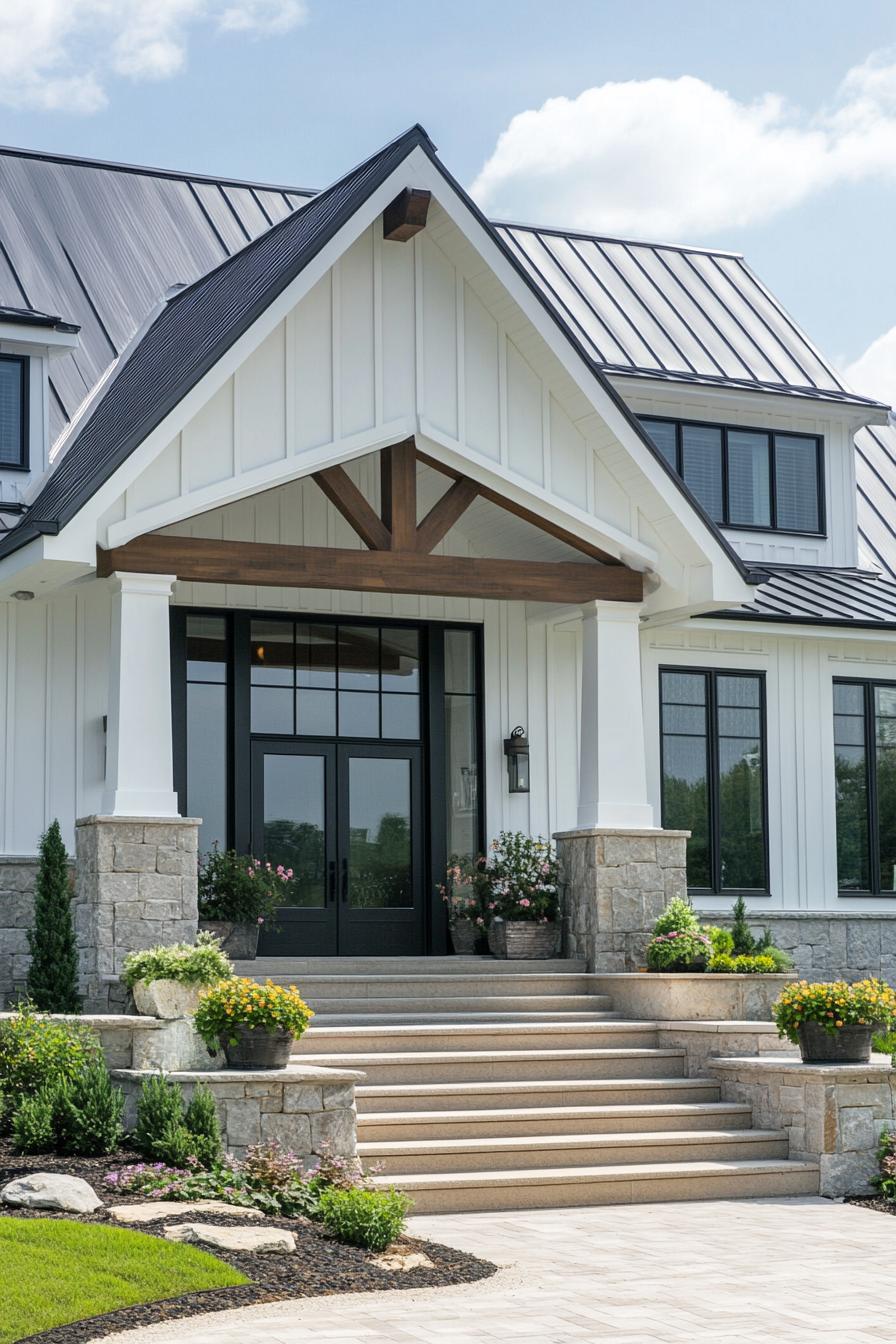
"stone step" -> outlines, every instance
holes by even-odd
[[[494,1015],[530,1017],[534,1020],[546,1019],[556,1015],[573,1018],[580,1014],[588,1016],[610,1014],[617,1018],[623,1015],[612,1010],[612,1002],[609,996],[571,993],[477,994],[443,996],[440,992],[390,997],[367,996],[359,1003],[359,996],[325,995],[309,987],[306,980],[301,987],[303,995],[318,1015],[330,1018],[336,1015],[401,1015],[424,1021],[433,1014],[442,1017],[452,1013],[465,1018],[476,1016],[489,1017]]]
[[[752,1122],[752,1109],[748,1104],[733,1102],[658,1103],[597,1105],[440,1110],[374,1111],[358,1114],[358,1139],[364,1142],[399,1142],[425,1140],[617,1133],[749,1129]]]
[[[257,971],[249,975],[259,981],[269,978],[276,984],[289,985],[295,983],[311,1006],[334,999],[376,1003],[389,999],[416,1000],[458,1000],[482,997],[484,990],[489,998],[505,997],[524,1000],[527,1006],[543,996],[562,998],[585,995],[591,997],[592,977],[583,972],[561,973],[497,974],[484,982],[483,976],[466,973],[445,974],[369,975],[293,975],[286,973],[265,973]],[[493,962],[495,966],[509,963]]]
[[[505,1081],[650,1077],[680,1076],[684,1071],[685,1051],[677,1048],[632,1048],[593,1048],[489,1050],[323,1053],[303,1050],[292,1058],[298,1063],[363,1071],[369,1084]]]
[[[358,1154],[365,1166],[374,1165],[381,1174],[397,1177],[421,1174],[540,1170],[561,1168],[698,1162],[781,1159],[788,1156],[788,1140],[785,1131],[737,1130],[662,1131],[477,1138],[403,1140],[398,1142],[364,1141],[358,1145]]]
[[[714,1103],[719,1101],[719,1082],[709,1079],[674,1076],[668,1070],[665,1075],[656,1077],[635,1077],[631,1075],[608,1079],[520,1080],[406,1083],[363,1082],[355,1086],[358,1115],[413,1112],[420,1113],[488,1111],[498,1108],[512,1109],[519,1113],[535,1109],[547,1111],[553,1108],[590,1106],[611,1107],[641,1104],[671,1104]]]
[[[534,960],[516,960],[498,959],[487,956],[329,957],[274,957],[262,956],[253,960],[235,962],[236,974],[257,977],[276,976],[299,977],[320,976],[333,977],[357,976],[367,978],[386,976],[438,975],[445,976],[460,975],[485,977],[488,981],[494,977],[531,975],[540,976],[559,973],[581,973],[587,970],[586,960],[561,958]]]
[[[411,1196],[417,1214],[641,1203],[753,1197],[778,1197],[818,1194],[819,1169],[816,1163],[769,1159],[760,1160],[704,1161],[461,1173],[453,1172],[401,1176],[380,1175],[373,1178],[376,1185],[396,1187]]]
[[[330,1003],[326,1001],[315,1008],[314,1027],[341,1026],[345,1027],[429,1024],[455,1027],[469,1023],[515,1023],[556,1021],[593,1023],[619,1021],[623,1015],[614,1012],[564,1011],[495,1012],[427,1011],[422,1010],[385,1012],[375,1011],[352,1011],[348,1000],[342,1005],[343,1011],[331,1011]],[[390,1002],[396,1005],[402,1002],[398,1000]],[[432,1001],[419,1001],[428,1003],[432,1007]]]
[[[313,1022],[302,1038],[295,1042],[294,1052],[304,1058],[308,1052],[333,1055],[384,1054],[394,1055],[403,1052],[435,1051],[453,1053],[494,1051],[559,1050],[570,1048],[643,1048],[656,1046],[657,1035],[655,1024],[617,1020],[590,1022],[554,1021],[489,1023],[409,1024],[390,1025],[386,1031],[381,1024],[359,1026],[319,1025]]]

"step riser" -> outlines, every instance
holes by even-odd
[[[332,1011],[327,1004],[316,1007],[315,1027],[348,1026],[360,1027],[378,1025],[384,1027],[411,1025],[436,1025],[455,1028],[460,1024],[481,1025],[543,1023],[547,1021],[592,1023],[610,1022],[621,1019],[621,1014],[610,1012],[515,1012],[511,1013],[491,1012],[484,1013],[452,1011],[438,1012],[382,1011],[377,1008],[360,1010],[347,1008],[344,1012]]]
[[[387,976],[467,976],[489,981],[497,977],[544,977],[554,975],[584,975],[587,971],[586,961],[569,959],[511,960],[486,957],[446,957],[292,958],[260,957],[253,960],[235,961],[237,975],[297,977],[356,977],[370,980]]]
[[[513,1023],[494,1031],[486,1025],[459,1030],[437,1025],[421,1031],[412,1028],[388,1030],[376,1026],[364,1029],[311,1027],[295,1046],[294,1053],[303,1057],[309,1052],[331,1055],[392,1054],[399,1052],[441,1051],[458,1052],[587,1049],[649,1049],[657,1045],[656,1029],[606,1024],[571,1023],[555,1025]]]
[[[777,1198],[801,1195],[818,1195],[819,1174],[798,1169],[758,1175],[733,1173],[715,1176],[679,1177],[667,1180],[622,1180],[611,1182],[576,1181],[563,1184],[515,1186],[511,1189],[486,1186],[473,1186],[451,1191],[415,1191],[412,1181],[394,1182],[414,1199],[413,1214],[426,1214],[554,1208],[742,1198]]]
[[[498,1107],[541,1108],[581,1106],[611,1106],[653,1102],[670,1104],[718,1102],[720,1089],[716,1082],[694,1079],[676,1087],[669,1068],[661,1076],[666,1082],[673,1081],[673,1086],[657,1085],[642,1089],[631,1086],[631,1074],[617,1086],[612,1083],[567,1087],[562,1080],[554,1086],[529,1090],[490,1089],[479,1092],[463,1089],[456,1092],[439,1090],[426,1094],[384,1092],[370,1080],[356,1086],[356,1102],[359,1116],[369,1113],[449,1111],[490,1110]]]
[[[380,1175],[398,1177],[415,1174],[460,1173],[531,1170],[564,1167],[699,1161],[782,1160],[788,1157],[787,1139],[752,1140],[746,1137],[739,1140],[719,1139],[696,1144],[677,1143],[671,1134],[653,1146],[617,1144],[606,1146],[585,1143],[580,1147],[522,1148],[518,1151],[487,1150],[481,1153],[469,1152],[384,1154],[361,1145],[358,1153],[366,1167],[376,1165]]]
[[[599,1061],[561,1058],[528,1060],[510,1053],[508,1057],[479,1061],[472,1058],[449,1063],[438,1059],[423,1063],[381,1061],[375,1056],[330,1055],[326,1056],[302,1055],[303,1063],[358,1069],[365,1073],[368,1084],[411,1084],[449,1082],[549,1080],[672,1077],[683,1076],[683,1059],[656,1054],[637,1057],[604,1058]]]
[[[527,1014],[534,1020],[540,1020],[543,1014],[598,1014],[608,1014],[614,1011],[609,996],[584,994],[504,995],[431,995],[399,996],[384,998],[369,996],[360,1003],[357,996],[341,996],[338,992],[329,998],[303,987],[303,996],[319,1015],[365,1013],[440,1015],[505,1014],[517,1016]]]
[[[270,975],[256,971],[247,974],[260,982],[269,978],[276,984],[287,985],[295,983],[309,1003],[349,999],[353,1002],[377,1001],[394,998],[434,1001],[477,998],[494,998],[524,1000],[527,1008],[541,1001],[543,996],[564,1000],[582,996],[605,999],[607,1008],[611,1006],[607,996],[592,994],[591,978],[583,974],[521,976],[505,973],[487,981],[481,976],[471,977],[467,975],[375,978],[354,977],[340,978],[291,975],[272,971]]]
[[[577,1116],[561,1109],[559,1114],[546,1110],[528,1119],[481,1119],[472,1114],[469,1118],[447,1119],[431,1117],[424,1111],[414,1115],[412,1120],[396,1123],[386,1118],[375,1119],[359,1115],[358,1138],[364,1142],[436,1141],[446,1139],[538,1137],[554,1135],[593,1134],[635,1132],[673,1133],[678,1130],[720,1129],[748,1130],[752,1121],[750,1110],[694,1111],[675,1114],[658,1109],[658,1113],[629,1116],[593,1114]]]

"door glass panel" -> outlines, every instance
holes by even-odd
[[[300,688],[297,692],[297,736],[336,736],[336,691]]]
[[[252,686],[271,685],[292,687],[294,683],[294,664],[295,660],[292,623],[287,621],[266,621],[252,620],[251,625],[251,682]]]
[[[394,692],[417,693],[420,688],[419,632],[415,629],[402,629],[388,626],[381,629],[381,651],[382,691]]]
[[[339,626],[339,686],[341,690],[356,690],[379,691],[379,631],[378,627],[358,626]]]
[[[296,685],[300,687],[334,690],[336,682],[336,644],[335,627],[330,625],[299,623],[296,627]]]
[[[354,909],[405,908],[413,906],[411,826],[411,762],[406,759],[351,757],[349,761],[348,800],[348,897]]]
[[[202,852],[208,852],[216,843],[222,850],[227,848],[227,775],[226,746],[227,740],[226,685],[199,682],[187,684],[187,815],[201,818],[199,833],[199,847]]]
[[[342,691],[339,695],[339,734],[343,737],[379,737],[379,696],[364,692],[348,692]]]
[[[473,695],[451,695],[445,696],[447,803],[448,821],[447,850],[448,856],[473,856],[479,849],[478,746],[476,700]]]
[[[445,681],[445,693],[473,694],[476,690],[476,677],[475,648],[473,632],[469,630],[446,630],[444,635]]]
[[[325,805],[326,761],[323,756],[280,754],[267,754],[264,758],[263,781],[263,840],[264,858],[272,864],[294,869],[294,880],[290,895],[290,905],[305,907],[324,907],[326,894]]]
[[[416,739],[420,737],[419,697],[415,695],[383,694],[382,699],[382,737],[393,739]]]
[[[217,682],[222,683],[227,680],[227,628],[225,619],[221,617],[199,616],[187,616],[186,633],[187,681]]]
[[[293,692],[286,687],[252,686],[250,690],[251,700],[251,729],[253,733],[294,735],[293,711]]]

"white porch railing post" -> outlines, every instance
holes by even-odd
[[[106,777],[104,809],[108,816],[177,817],[178,802],[173,783],[169,607],[175,576],[116,572],[111,579],[113,587]]]
[[[640,604],[596,601],[583,606],[583,654],[579,793],[577,823],[580,828],[649,829],[655,825],[653,808],[648,798],[647,789],[639,630]]]

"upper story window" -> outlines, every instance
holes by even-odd
[[[0,468],[26,469],[28,465],[27,440],[27,359],[19,356],[0,355]]]
[[[822,440],[816,436],[644,417],[640,421],[660,453],[682,478],[715,523],[728,527],[820,535],[825,530],[822,485]]]

